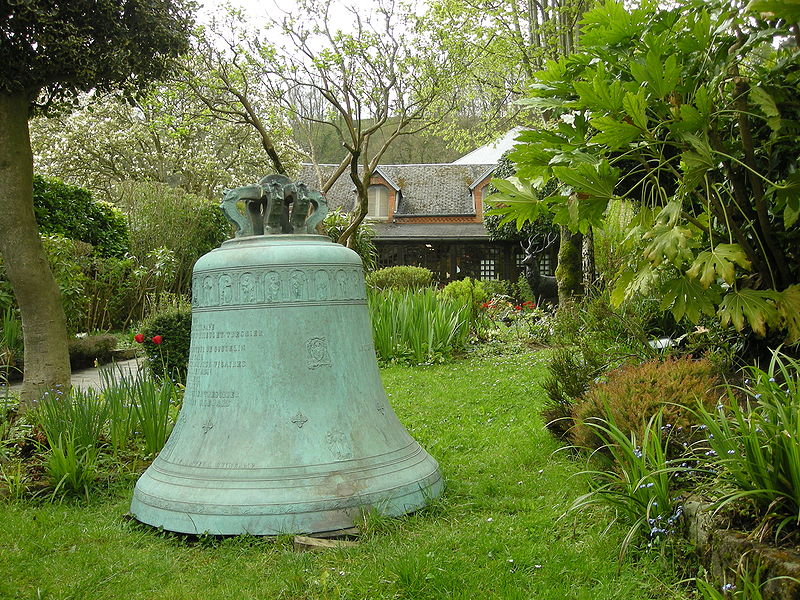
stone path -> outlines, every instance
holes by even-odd
[[[132,359],[103,365],[98,368],[92,368],[73,371],[71,377],[71,382],[72,386],[85,390],[89,388],[100,390],[102,383],[102,372],[112,370],[118,375],[123,375],[127,377],[134,376],[141,369],[142,359]],[[22,382],[14,382],[9,386],[10,392],[19,392]]]

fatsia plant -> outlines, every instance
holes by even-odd
[[[742,330],[748,326],[759,336],[770,330],[787,330],[790,341],[800,341],[800,173],[797,168],[800,149],[800,70],[797,20],[785,1],[760,1],[749,7],[733,2],[691,0],[679,4],[645,3],[629,11],[621,2],[609,1],[585,14],[580,52],[549,64],[536,75],[525,103],[546,115],[548,127],[522,133],[511,158],[517,165],[517,177],[493,182],[499,191],[492,212],[520,225],[550,210],[555,222],[583,231],[602,224],[610,201],[619,197],[634,202],[638,210],[627,234],[629,258],[616,279],[612,297],[616,304],[644,292],[661,296],[662,308],[696,323],[704,313]],[[557,192],[542,199],[537,191],[554,178],[559,184]]]

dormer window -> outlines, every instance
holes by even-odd
[[[388,218],[388,189],[383,185],[371,185],[368,189],[368,211],[367,216],[373,218]]]

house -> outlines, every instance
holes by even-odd
[[[470,277],[485,280],[507,279],[516,280],[523,269],[524,252],[518,242],[491,241],[483,222],[484,202],[488,194],[489,184],[500,154],[513,144],[512,132],[497,143],[477,149],[452,163],[380,165],[373,174],[369,191],[369,209],[367,220],[376,232],[374,242],[378,251],[380,266],[410,265],[425,267],[432,270],[440,283]],[[352,209],[355,199],[355,189],[346,171],[327,192],[328,206],[348,211]],[[316,187],[334,172],[337,165],[304,165],[299,179],[311,187]],[[543,274],[552,274],[550,256],[539,262]]]

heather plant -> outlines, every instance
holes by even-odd
[[[671,450],[677,454],[683,454],[691,441],[697,419],[693,410],[698,404],[708,408],[716,406],[721,393],[721,382],[712,363],[706,359],[694,360],[689,357],[673,358],[662,359],[617,368],[596,379],[573,407],[573,423],[569,436],[576,446],[596,449],[602,447],[605,442],[591,422],[599,418],[610,418],[618,428],[627,434],[634,433],[641,439],[648,422],[654,414],[663,414],[664,431],[670,433]]]

